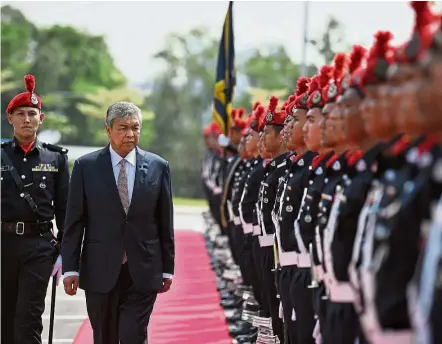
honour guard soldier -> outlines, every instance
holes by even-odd
[[[13,126],[14,134],[13,140],[2,144],[1,183],[2,192],[1,221],[2,238],[1,243],[2,271],[2,321],[1,342],[5,344],[41,344],[42,321],[48,284],[51,274],[58,279],[61,275],[61,259],[59,255],[59,245],[62,239],[65,218],[69,179],[67,150],[58,146],[41,142],[37,137],[37,132],[44,118],[41,98],[34,93],[35,79],[33,75],[25,75],[26,91],[14,97],[10,102],[6,111],[9,123]],[[58,232],[56,238],[53,233],[53,222],[55,216]]]
[[[276,237],[278,241],[278,258],[281,269],[279,284],[279,289],[283,313],[283,318],[285,330],[286,342],[292,344],[302,343],[298,340],[297,327],[297,323],[294,311],[294,306],[290,289],[292,281],[296,272],[298,259],[296,251],[296,240],[294,235],[293,224],[298,213],[302,198],[303,190],[307,185],[308,179],[309,167],[313,159],[317,154],[306,149],[302,130],[306,120],[309,78],[302,77],[298,80],[296,93],[286,108],[287,115],[290,119],[287,138],[287,148],[291,151],[296,153],[290,157],[291,161],[290,168],[286,176],[279,199],[275,206],[276,217],[278,221],[276,228]]]
[[[330,149],[323,149],[321,146],[321,127],[323,119],[321,111],[324,104],[322,100],[319,82],[319,75],[315,75],[311,80],[308,90],[308,101],[307,106],[309,110],[306,114],[306,121],[303,128],[303,134],[306,146],[309,151],[319,153],[312,161],[309,167],[307,186],[303,189],[301,203],[294,222],[294,232],[297,244],[295,249],[298,255],[297,268],[291,284],[291,292],[294,309],[293,317],[296,318],[297,325],[298,343],[314,343],[313,332],[315,325],[315,316],[312,301],[312,291],[307,287],[312,284],[311,263],[309,252],[310,245],[313,242],[317,211],[318,197],[323,184],[323,172],[327,161],[333,153]],[[329,70],[325,73],[329,74]]]
[[[403,154],[398,154],[392,162],[383,179],[384,192],[380,199],[379,210],[376,214],[371,262],[374,276],[374,290],[368,290],[373,294],[374,332],[373,338],[376,343],[412,342],[413,338],[408,310],[406,288],[410,281],[421,250],[421,224],[429,220],[429,211],[440,195],[440,188],[434,196],[435,189],[431,182],[434,161],[441,153],[436,140],[423,130],[418,109],[419,95],[417,91],[421,81],[418,65],[418,60],[428,49],[431,42],[432,29],[435,18],[431,12],[428,2],[413,2],[412,6],[415,12],[416,23],[411,40],[396,50],[394,67],[389,75],[393,82],[390,87],[397,101],[402,105],[395,115],[397,129],[410,137],[410,144],[403,150]]]
[[[260,188],[260,184],[264,177],[266,159],[262,157],[262,152],[259,148],[260,136],[260,131],[263,121],[265,109],[263,105],[258,105],[252,114],[250,121],[250,130],[246,142],[246,149],[248,153],[253,159],[251,163],[253,166],[246,178],[244,187],[239,205],[239,212],[244,234],[252,234],[252,256],[250,261],[251,265],[249,267],[253,292],[254,296],[260,307],[261,312],[265,315],[269,313],[267,302],[263,297],[262,290],[262,278],[261,274],[259,245],[258,238],[260,231],[258,224],[258,215],[256,211],[256,205],[258,201],[258,196]]]
[[[288,170],[287,161],[286,159],[288,154],[287,149],[281,142],[281,132],[283,128],[286,115],[284,110],[277,111],[279,98],[273,96],[270,99],[269,106],[265,116],[263,141],[266,151],[271,155],[272,159],[271,163],[267,166],[266,173],[261,184],[260,213],[262,218],[261,225],[262,234],[259,239],[261,250],[261,264],[263,280],[263,292],[268,301],[270,314],[272,321],[273,333],[278,337],[281,342],[284,342],[284,334],[282,322],[279,316],[279,302],[277,298],[277,292],[275,284],[275,278],[272,272],[275,260],[273,248],[275,230],[272,218],[272,214],[273,206],[276,200],[276,195],[279,183],[284,177]]]

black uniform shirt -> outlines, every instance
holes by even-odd
[[[306,250],[306,253],[308,253],[310,243],[314,242],[315,232],[315,227],[319,210],[319,202],[324,184],[325,174],[325,167],[327,160],[335,153],[329,152],[325,154],[316,156],[309,167],[308,185],[304,190],[305,196],[301,205],[296,223],[299,228],[299,233]],[[299,247],[298,249],[298,253],[303,253]]]
[[[293,160],[287,176],[285,188],[283,196],[278,205],[281,209],[279,216],[279,222],[281,230],[280,236],[281,238],[281,248],[286,252],[297,250],[297,244],[294,233],[294,222],[301,206],[302,197],[304,188],[308,185],[309,167],[313,159],[318,154],[314,152],[307,152],[301,156],[296,156]]]
[[[347,168],[346,175],[343,176],[342,183],[343,191],[339,207],[339,211],[334,232],[333,239],[331,243],[331,250],[333,261],[333,268],[335,276],[338,281],[345,282],[349,282],[348,268],[352,255],[352,250],[357,230],[359,215],[363,206],[373,178],[373,171],[371,168],[381,152],[385,149],[386,144],[377,144],[366,152],[359,160]]]
[[[244,221],[249,224],[257,225],[258,223],[255,205],[257,204],[260,187],[260,183],[264,177],[265,169],[263,158],[259,157],[253,160],[252,164],[253,168],[246,178],[242,197],[241,208]]]
[[[2,148],[11,160],[21,178],[26,190],[32,197],[38,208],[38,213],[34,213],[15,183],[9,171],[9,168],[2,159],[1,170],[1,212],[2,222],[31,222],[51,221],[55,216],[57,227],[59,232],[58,239],[61,239],[65,219],[66,207],[69,185],[69,171],[68,167],[67,150],[58,146],[44,143],[36,139],[31,149],[25,154],[15,138],[13,140],[2,144]]]
[[[236,217],[240,217],[239,208],[241,199],[246,182],[247,177],[251,170],[254,166],[250,160],[243,160],[241,168],[235,173],[235,179],[234,186],[235,190],[232,196],[232,204],[233,212]]]
[[[289,153],[284,153],[275,158],[269,165],[264,181],[262,183],[262,193],[261,197],[262,215],[263,222],[262,224],[267,234],[271,234],[275,233],[275,230],[272,218],[272,212],[274,204],[275,204],[278,187],[285,174],[287,173],[289,167],[286,158]]]

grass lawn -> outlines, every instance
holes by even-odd
[[[186,198],[174,197],[173,199],[174,205],[191,206],[205,206],[207,205],[207,201],[204,199],[196,199]]]

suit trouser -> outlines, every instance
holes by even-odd
[[[126,262],[122,267],[116,284],[109,293],[103,293],[85,292],[86,298],[87,309],[91,325],[93,330],[94,344],[142,344],[147,343],[147,328],[157,295],[156,293],[143,293],[136,290],[129,272],[128,264]]]
[[[42,317],[45,307],[45,299],[51,273],[56,257],[56,249],[47,239],[37,235],[21,236],[14,234],[2,232],[1,245],[1,344],[42,344],[41,335],[43,328]]]
[[[312,299],[312,289],[307,288],[311,283],[311,275],[310,268],[301,268],[297,267],[292,280],[290,291],[290,295],[291,295],[296,317],[298,343],[307,344],[314,344],[313,332],[316,322]]]
[[[244,285],[248,286],[252,285],[251,263],[252,263],[252,237],[250,233],[246,235],[243,233],[242,226],[236,226],[235,230],[237,234],[238,244],[238,254],[239,264],[243,279]]]
[[[285,343],[290,344],[298,344],[297,329],[297,322],[292,320],[292,312],[294,308],[290,291],[291,284],[292,280],[297,268],[296,266],[286,266],[281,268],[280,278],[279,283],[279,287],[284,319],[283,318],[284,325],[285,339]]]
[[[323,343],[326,344],[331,343],[354,344],[359,332],[359,325],[358,318],[352,303],[338,303],[327,301],[327,313],[325,319],[326,323],[324,325]]]
[[[252,287],[256,301],[257,301],[260,307],[260,315],[264,317],[268,317],[270,316],[268,303],[263,293],[263,283],[261,269],[261,248],[260,248],[258,236],[253,236],[252,253],[253,267],[251,267],[252,273]]]
[[[269,308],[270,316],[272,319],[272,325],[274,334],[278,336],[281,342],[284,342],[284,332],[283,327],[282,320],[279,316],[279,300],[277,297],[277,292],[275,282],[274,272],[271,271],[274,267],[274,255],[273,246],[269,246],[265,247],[261,247],[261,265],[262,271],[263,289],[264,297],[266,298]]]

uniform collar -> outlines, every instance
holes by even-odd
[[[114,151],[111,145],[109,145],[110,156],[111,156],[112,167],[116,167],[120,162],[123,159],[124,159],[130,163],[131,165],[136,166],[136,148],[135,148],[129,152],[127,156],[125,158],[122,158],[119,154]]]
[[[33,151],[35,150],[39,151],[42,149],[43,145],[41,141],[40,141],[37,136],[32,146],[28,152],[26,153],[28,154]],[[20,146],[20,145],[16,137],[14,136],[11,142],[12,148],[15,149],[20,149],[22,152],[23,150]]]

